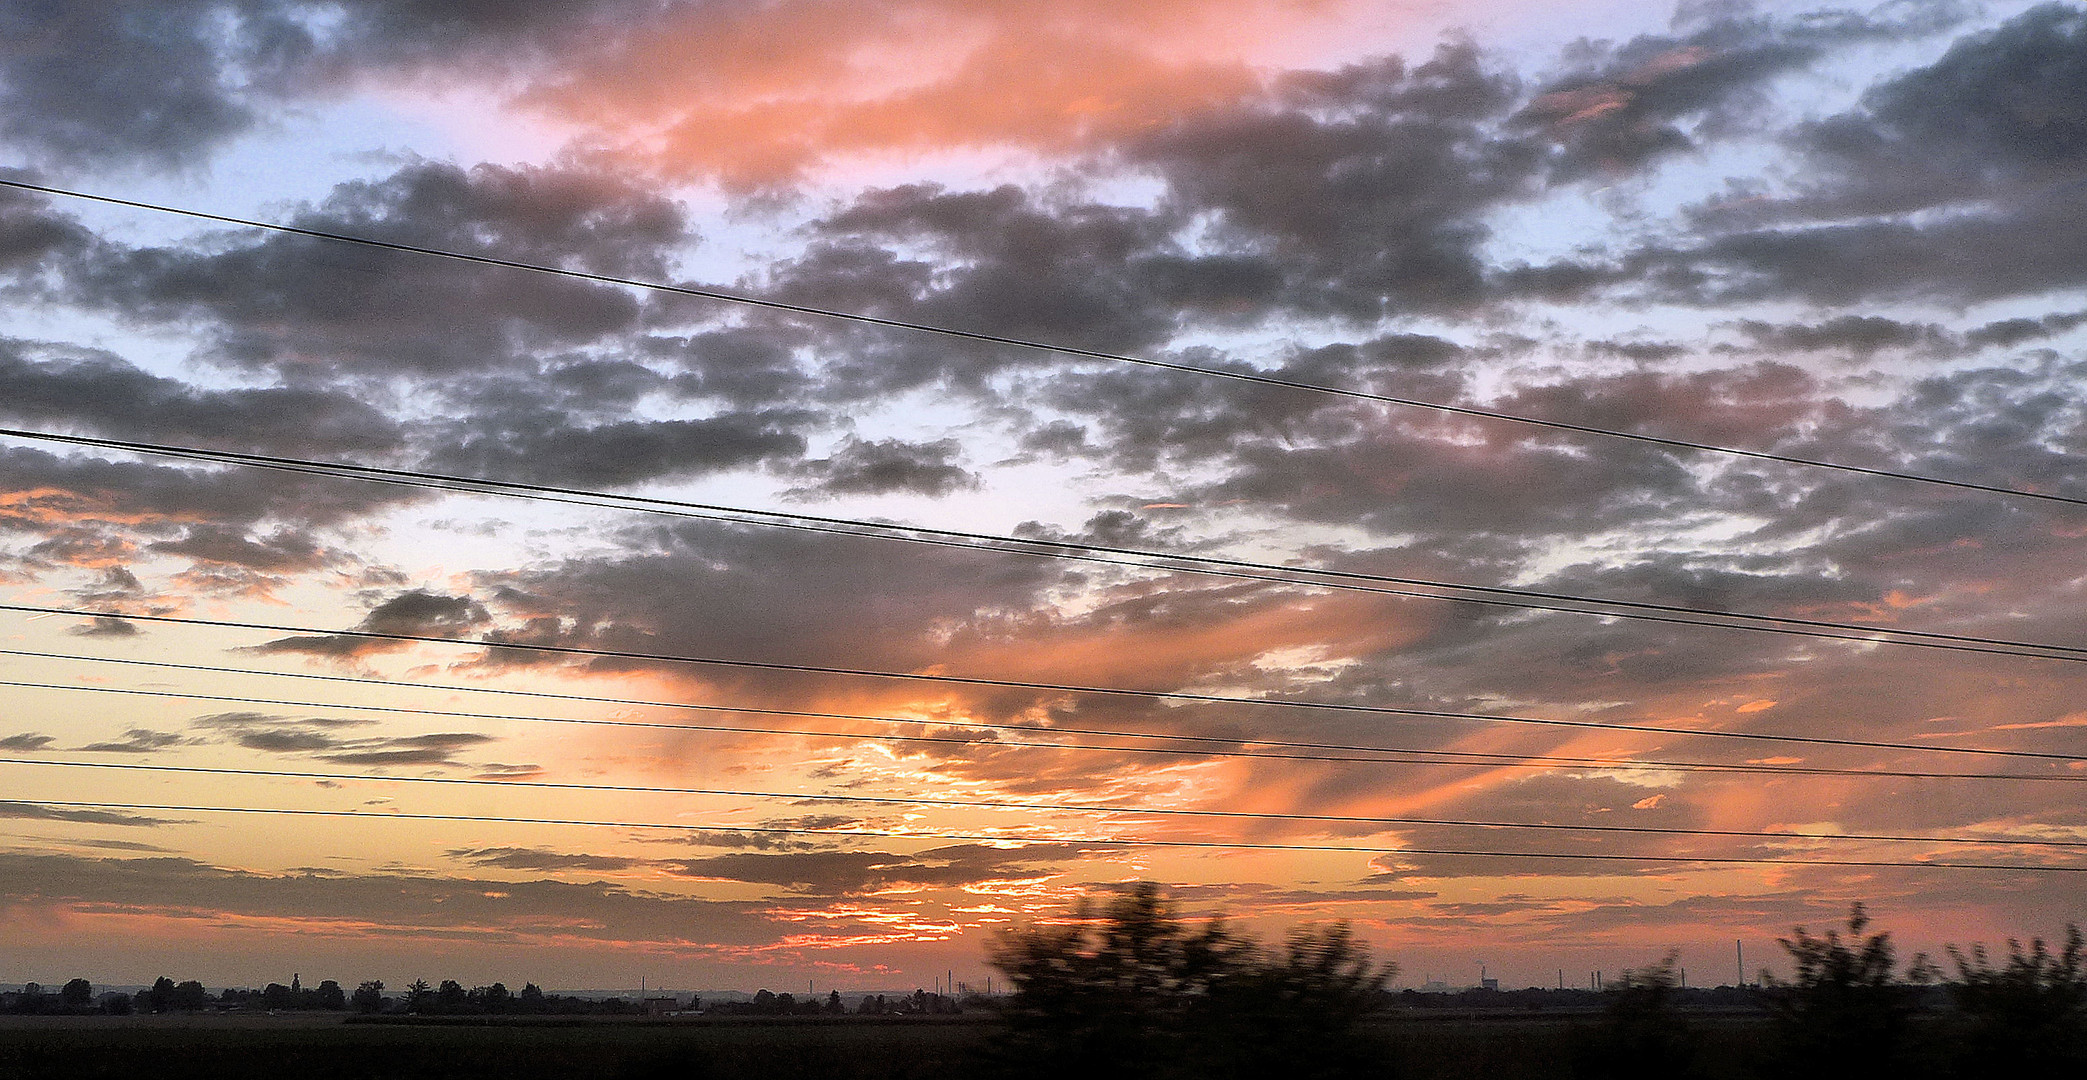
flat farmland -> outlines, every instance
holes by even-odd
[[[989,1018],[706,1019],[552,1018],[359,1023],[324,1014],[78,1017],[0,1017],[0,1078],[7,1080],[215,1080],[260,1075],[329,1080],[418,1076],[444,1080],[641,1077],[873,1080],[991,1076],[998,1072],[990,1053],[998,1026]],[[1370,1026],[1384,1048],[1382,1069],[1364,1075],[1452,1080],[1509,1075],[1569,1076],[1596,1016],[1550,1014],[1436,1015],[1387,1015]],[[1689,1019],[1701,1047],[1691,1076],[1714,1080],[1750,1076],[1765,1024],[1758,1016],[1704,1016]]]

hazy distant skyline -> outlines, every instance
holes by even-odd
[[[410,0],[132,0],[0,8],[0,176],[416,245],[1607,428],[2087,499],[2087,9],[2076,3],[1552,5],[1326,0],[417,3]],[[1295,814],[2087,841],[2087,804],[2074,784],[1172,756],[1017,746],[960,722],[1519,754],[2086,776],[2078,761],[2013,761],[903,681],[0,612],[1,645],[0,680],[276,700],[281,705],[10,687],[0,758],[1027,804],[1018,810],[0,765],[0,982],[362,980],[866,990],[983,978],[986,935],[1118,882],[1151,878],[1257,932],[1343,917],[1405,974],[1523,986],[1654,962],[1672,947],[1705,983],[1731,980],[1734,937],[1761,966],[1793,924],[1823,928],[1861,899],[1907,951],[2057,932],[2082,915],[2077,879],[2003,871],[1593,862],[1585,854],[2081,863],[2078,851],[1334,823]],[[1733,459],[343,245],[0,189],[0,425],[1134,548],[2082,647],[2082,507]],[[0,438],[0,602],[894,672],[2083,755],[2080,664],[1453,604],[375,485]],[[67,808],[55,802],[268,807],[712,826],[709,831]],[[746,734],[525,722],[471,713],[825,731]],[[398,686],[105,664],[81,656],[398,681]],[[629,702],[677,702],[915,721],[689,712]],[[1540,860],[1278,848],[1546,851]],[[1125,846],[1135,838],[1264,845],[1257,850]],[[472,687],[620,699],[606,702],[473,695]],[[1162,817],[1139,808],[1240,811],[1291,817]]]

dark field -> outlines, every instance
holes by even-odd
[[[363,1024],[312,1016],[0,1018],[0,1078],[7,1080],[221,1080],[256,1076],[317,1080],[411,1077],[445,1080],[626,1077],[888,1080],[990,1076],[994,1072],[984,1055],[997,1028],[990,1020],[587,1020],[539,1023]],[[1597,1016],[1382,1017],[1369,1026],[1386,1047],[1382,1077],[1435,1078],[1571,1075],[1575,1053]],[[1711,1080],[1748,1076],[1765,1021],[1757,1017],[1690,1017],[1701,1051],[1691,1075]]]

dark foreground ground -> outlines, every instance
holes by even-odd
[[[982,1055],[996,1029],[990,1021],[967,1018],[888,1020],[586,1020],[540,1023],[365,1024],[308,1016],[0,1017],[0,1080],[244,1080],[334,1080],[405,1077],[438,1080],[673,1077],[677,1080],[903,1080],[985,1076],[991,1073]],[[1373,1025],[1387,1048],[1384,1076],[1415,1079],[1572,1075],[1569,1063],[1594,1017],[1510,1015],[1502,1016],[1392,1016]],[[1701,1048],[1692,1076],[1713,1080],[1748,1076],[1764,1021],[1757,1017],[1691,1017]]]

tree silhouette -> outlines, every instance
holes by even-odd
[[[1014,987],[1004,1012],[1009,1029],[999,1057],[1014,1072],[1035,1075],[1098,1077],[1338,1076],[1370,1055],[1355,1029],[1361,1017],[1376,1006],[1391,969],[1377,969],[1346,926],[1298,931],[1272,956],[1216,919],[1195,928],[1185,923],[1157,886],[1143,882],[1096,911],[1084,900],[1067,919],[1003,934],[988,954]]]
[[[383,1006],[383,994],[384,984],[378,980],[369,980],[361,983],[354,992],[351,998],[352,1007],[359,1013],[372,1014],[379,1012]]]
[[[92,987],[90,982],[83,978],[76,978],[67,982],[61,990],[60,997],[63,1004],[70,1008],[82,1008],[92,1003]]]
[[[1678,954],[1670,953],[1654,967],[1624,971],[1619,982],[1605,992],[1604,1021],[1578,1049],[1574,1072],[1579,1077],[1609,1080],[1687,1075],[1695,1056],[1695,1035],[1676,1007]]]
[[[1815,939],[1799,926],[1791,939],[1778,939],[1796,969],[1790,982],[1766,978],[1770,991],[1768,1001],[1776,1022],[1777,1054],[1769,1063],[1769,1072],[1781,1080],[1815,1077],[1849,1080],[1903,1076],[1917,1065],[1908,1030],[1916,989],[1895,979],[1895,951],[1887,932],[1864,935],[1870,921],[1862,903],[1852,905],[1845,942],[1835,929]],[[1907,975],[1913,985],[1930,981],[1934,974],[1924,958],[1917,956]]]
[[[2027,952],[2013,939],[2008,941],[2009,959],[2005,966],[1994,967],[1982,945],[1974,945],[1968,956],[1952,945],[1949,949],[1958,977],[1949,990],[1964,1021],[1957,1068],[1964,1075],[2027,1076],[2040,1074],[2077,1075],[2087,1066],[2087,952],[2079,925],[2069,925],[2064,949],[2054,956],[2041,938],[2033,940]]]

